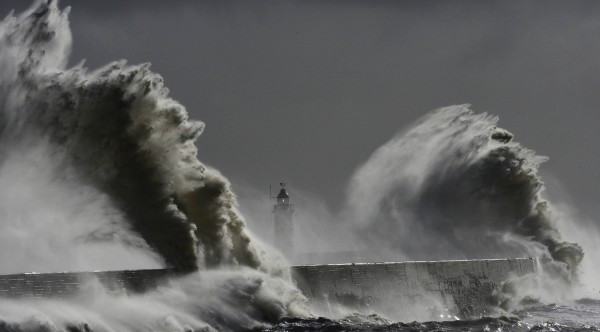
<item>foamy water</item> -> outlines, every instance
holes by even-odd
[[[305,299],[293,284],[285,262],[280,255],[261,246],[248,232],[227,179],[198,160],[195,143],[205,124],[189,119],[185,108],[170,97],[161,77],[149,69],[149,64],[131,65],[119,60],[94,71],[82,65],[66,68],[71,46],[71,33],[68,19],[69,9],[60,10],[56,2],[39,1],[26,12],[6,17],[0,24],[0,208],[0,273],[72,271],[166,267],[191,272],[189,276],[173,280],[170,286],[138,296],[112,295],[97,287],[73,300],[49,300],[4,299],[0,301],[0,320],[6,322],[9,330],[37,330],[62,331],[70,327],[98,331],[196,330],[209,329],[236,330],[261,326],[287,315],[306,316]],[[207,269],[201,276],[193,271]]]
[[[379,148],[355,173],[349,184],[347,206],[339,215],[351,223],[364,244],[381,251],[382,257],[451,255],[443,258],[485,258],[516,255],[541,257],[543,274],[533,280],[515,280],[507,296],[515,305],[505,309],[510,318],[485,318],[459,322],[397,323],[380,316],[352,315],[336,320],[314,318],[306,306],[305,299],[292,282],[285,260],[277,253],[260,244],[248,230],[228,180],[216,170],[203,164],[194,144],[205,124],[189,118],[185,107],[171,98],[161,76],[151,71],[149,64],[131,65],[119,60],[98,69],[88,69],[82,64],[67,68],[72,39],[68,19],[69,9],[60,10],[56,2],[37,2],[29,11],[3,19],[0,28],[0,273],[70,271],[170,267],[191,273],[153,291],[138,295],[112,294],[91,280],[85,291],[74,299],[0,299],[0,331],[193,331],[263,329],[282,331],[327,330],[566,329],[599,324],[597,300],[574,301],[582,294],[590,294],[594,280],[588,272],[585,284],[580,277],[594,257],[582,255],[593,250],[565,237],[562,230],[574,223],[543,197],[543,183],[536,171],[545,159],[514,141],[511,133],[497,127],[497,117],[473,112],[466,104],[435,110]]]
[[[350,316],[340,320],[332,320],[324,318],[318,319],[284,319],[276,325],[264,331],[286,331],[290,332],[305,331],[524,331],[600,331],[600,300],[582,299],[571,303],[563,304],[533,305],[523,310],[515,312],[511,315],[495,318],[489,317],[467,320],[434,321],[418,322],[393,322],[377,316]]]

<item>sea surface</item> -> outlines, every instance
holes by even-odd
[[[417,322],[392,322],[382,317],[375,315],[364,316],[360,315],[352,315],[339,320],[332,320],[322,317],[314,319],[286,318],[280,320],[278,324],[264,331],[275,332],[324,331],[328,332],[339,331],[600,331],[600,300],[590,299],[581,299],[568,305],[560,304],[540,304],[532,305],[523,310],[516,312],[509,316],[495,317],[483,317],[474,319],[464,320]]]

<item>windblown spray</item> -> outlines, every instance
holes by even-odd
[[[170,98],[160,76],[150,71],[149,64],[131,66],[122,61],[112,63],[98,70],[90,71],[81,64],[67,69],[71,43],[67,10],[59,11],[56,2],[40,2],[18,17],[11,14],[0,23],[0,178],[4,184],[14,183],[14,187],[2,186],[2,196],[8,199],[0,207],[3,218],[4,245],[16,248],[25,247],[19,236],[39,229],[27,238],[32,249],[25,249],[15,272],[39,270],[34,257],[43,256],[50,262],[42,267],[45,271],[127,267],[109,261],[136,261],[188,271],[206,267],[216,269],[238,269],[199,280],[178,283],[174,289],[187,287],[187,292],[170,297],[156,294],[133,300],[150,307],[159,302],[171,303],[179,323],[205,321],[227,328],[240,328],[299,312],[303,298],[291,283],[288,271],[253,240],[236,208],[236,202],[227,180],[215,170],[203,165],[197,158],[194,142],[202,132],[204,123],[190,120],[184,107]],[[135,307],[130,313],[144,316],[132,330],[150,329],[141,322],[154,320]],[[90,257],[87,247],[105,244]],[[46,216],[42,209],[50,206],[58,215]],[[110,316],[102,323],[113,327],[114,316]],[[118,306],[121,300],[110,298],[108,306]],[[41,310],[37,304],[31,304],[30,311],[53,312]],[[198,298],[180,299],[187,293],[195,294]],[[114,256],[102,258],[102,249],[118,248],[103,252]],[[13,199],[11,190],[24,193]],[[7,313],[0,309],[0,320]],[[21,171],[20,178],[10,179]],[[9,204],[25,200],[26,204]],[[79,302],[75,307],[87,307]],[[5,303],[4,309],[14,306]]]
[[[369,240],[396,253],[401,252],[411,258],[431,259],[440,258],[486,258],[520,256],[540,256],[548,268],[567,280],[572,280],[583,257],[583,251],[579,245],[561,240],[556,224],[561,221],[554,217],[551,206],[542,196],[544,186],[537,172],[540,164],[547,159],[513,141],[513,134],[497,126],[498,118],[485,113],[475,114],[466,104],[435,110],[423,118],[413,127],[395,137],[375,151],[368,161],[357,170],[350,184],[348,203],[349,215]]]
[[[42,5],[18,18],[10,17],[3,22],[2,55],[2,152],[7,155],[15,145],[27,150],[41,144],[54,151],[52,161],[73,172],[70,176],[107,194],[136,232],[161,255],[168,266],[191,271],[203,265],[241,264],[254,268],[262,267],[259,249],[251,242],[241,219],[235,209],[235,200],[228,183],[219,173],[201,164],[196,157],[195,141],[204,127],[204,123],[189,120],[185,108],[170,98],[160,76],[150,71],[149,65],[127,66],[124,60],[90,73],[81,65],[71,69],[65,69],[71,39],[66,13],[60,13],[55,5]]]
[[[303,315],[302,298],[280,264],[271,264],[270,253],[258,246],[246,229],[227,180],[197,159],[194,142],[202,132],[203,123],[190,120],[184,107],[170,98],[161,78],[145,65],[131,66],[120,60],[92,72],[81,64],[67,69],[71,40],[67,10],[60,11],[55,2],[39,3],[19,16],[10,15],[0,23],[0,178],[1,246],[20,249],[21,259],[9,259],[10,250],[2,250],[2,272],[18,272],[42,265],[46,271],[84,269],[167,266],[186,271],[207,267],[213,268],[200,279],[193,274],[165,288],[139,296],[124,297],[94,293],[71,302],[47,301],[1,300],[0,319],[9,330],[22,330],[32,326],[52,330],[86,330],[90,323],[96,330],[211,330],[211,326],[230,330],[253,327],[286,315]],[[484,114],[475,114],[463,105],[436,110],[411,129],[384,145],[357,171],[351,183],[347,210],[366,238],[406,254],[423,253],[422,257],[439,258],[440,252],[453,257],[493,257],[517,254],[544,254],[547,263],[568,280],[574,277],[583,253],[578,245],[562,241],[550,205],[541,197],[543,185],[536,172],[543,159],[512,140],[512,134],[496,127],[497,118]]]

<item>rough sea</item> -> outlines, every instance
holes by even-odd
[[[546,274],[535,290],[516,288],[512,298],[545,297],[500,317],[479,317],[463,320],[447,316],[439,321],[393,321],[379,315],[352,314],[341,318],[318,318],[307,306],[280,253],[260,242],[248,228],[229,182],[219,171],[201,163],[195,143],[205,125],[191,118],[183,105],[172,99],[162,77],[150,69],[150,64],[131,65],[122,59],[93,70],[82,63],[69,66],[73,34],[69,26],[69,8],[62,9],[55,1],[36,1],[23,13],[9,13],[0,24],[0,273],[114,270],[149,268],[171,268],[191,273],[143,294],[112,294],[92,281],[77,298],[48,298],[0,297],[0,332],[49,331],[182,331],[579,331],[600,329],[600,300],[588,298],[575,301],[561,299],[581,297],[570,293],[582,270],[588,272],[581,284],[597,288],[595,256],[599,236],[585,227],[571,227],[576,220],[544,198],[544,183],[538,175],[539,165],[547,159],[514,141],[511,133],[496,126],[500,119],[487,113],[475,113],[465,104],[435,110],[376,150],[350,179],[346,210],[339,213],[363,245],[385,249],[395,259],[418,254],[434,260],[440,252],[452,257],[540,257]]]
[[[463,320],[416,322],[392,322],[375,314],[368,316],[356,315],[338,320],[333,320],[323,317],[316,319],[285,318],[279,321],[277,325],[264,331],[276,332],[327,331],[333,332],[342,331],[488,331],[600,331],[600,300],[590,299],[581,299],[569,304],[534,304],[509,316],[495,317],[485,317]]]

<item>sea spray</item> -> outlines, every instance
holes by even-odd
[[[547,159],[513,141],[513,134],[496,126],[499,118],[485,113],[477,114],[470,110],[468,104],[438,109],[425,116],[413,127],[398,135],[375,151],[371,157],[355,172],[349,187],[347,218],[354,221],[368,242],[377,243],[380,248],[388,248],[412,258],[486,258],[520,256],[539,256],[544,263],[545,270],[569,282],[576,278],[578,266],[583,256],[583,249],[577,244],[563,241],[556,227],[557,221],[550,205],[542,196],[543,184],[537,173],[540,164]]]
[[[282,297],[282,293],[293,296],[294,292],[285,292],[289,286],[284,280],[267,276],[253,269],[243,268],[234,270],[224,269],[191,273],[185,276],[173,278],[157,289],[140,294],[115,294],[109,292],[93,279],[88,280],[83,284],[84,288],[78,296],[66,299],[57,298],[51,299],[47,298],[39,299],[24,298],[14,299],[0,298],[0,331],[103,331],[237,331],[268,326],[268,322],[272,322],[289,313],[303,308],[293,307],[294,299]]]
[[[62,196],[75,199],[72,207],[65,198],[56,201],[70,212],[84,205],[88,214],[64,214],[67,225],[59,230],[45,224],[46,233],[38,232],[40,242],[59,233],[70,235],[59,240],[86,248],[92,244],[118,244],[118,258],[134,251],[149,261],[156,259],[147,248],[151,246],[167,266],[189,271],[205,267],[212,268],[213,277],[202,278],[192,272],[192,282],[177,293],[177,287],[163,288],[139,297],[117,297],[110,295],[95,307],[89,305],[101,295],[93,292],[82,302],[4,300],[1,316],[16,331],[29,322],[57,330],[72,329],[86,330],[89,323],[97,330],[200,329],[216,326],[225,330],[256,326],[287,314],[302,314],[301,295],[288,282],[289,278],[279,264],[269,264],[268,252],[260,248],[246,231],[227,181],[218,172],[199,163],[194,144],[204,125],[189,120],[185,109],[170,98],[160,76],[151,72],[148,65],[132,66],[121,60],[93,72],[81,65],[66,69],[71,40],[66,11],[59,12],[55,3],[41,4],[18,17],[10,16],[0,26],[0,103],[0,171],[6,171],[7,160],[13,160],[11,170],[35,160],[41,179],[33,177],[25,183],[32,193],[63,187]],[[383,161],[384,165],[368,162],[354,177],[349,204],[356,220],[374,227],[361,234],[399,249],[418,249],[432,257],[441,254],[471,256],[545,252],[548,263],[554,263],[567,280],[573,276],[582,254],[578,246],[562,241],[554,225],[550,209],[540,196],[542,185],[536,174],[539,157],[511,141],[512,134],[496,128],[494,117],[473,114],[465,107],[446,109],[450,117],[442,117],[436,112],[415,129],[377,151],[372,160]],[[44,214],[12,214],[21,230],[46,223]],[[36,211],[43,196],[33,196],[27,207]],[[424,244],[423,239],[430,236],[436,248]],[[86,224],[74,234],[70,225]],[[65,267],[82,267],[69,259]],[[3,209],[13,212],[18,206],[5,205]],[[84,261],[91,259],[83,252],[77,257]],[[15,157],[22,155],[33,156],[22,161]],[[82,201],[79,194],[88,192]]]
[[[26,199],[26,203],[0,205],[3,218],[13,218],[0,226],[8,241],[4,245],[13,249],[29,245],[12,236],[39,229],[31,239],[34,250],[23,250],[29,255],[49,258],[50,262],[60,261],[59,269],[69,270],[123,267],[110,261],[143,261],[152,266],[165,266],[189,272],[194,279],[183,294],[191,310],[175,305],[183,314],[153,311],[158,316],[172,315],[169,321],[176,326],[194,319],[224,329],[247,328],[291,314],[304,314],[303,297],[291,282],[289,272],[276,256],[254,242],[236,208],[236,201],[228,182],[219,172],[204,165],[197,158],[194,142],[202,132],[204,123],[190,120],[184,107],[170,98],[161,77],[150,70],[149,64],[129,65],[124,61],[115,62],[92,72],[81,64],[67,69],[71,43],[67,10],[60,11],[55,1],[38,1],[31,9],[17,16],[10,14],[0,24],[0,179],[7,180],[18,168],[31,172],[12,180],[14,188],[2,186],[2,196],[9,196],[23,188],[34,195],[14,198],[11,202]],[[74,307],[71,303],[43,305],[51,302],[29,303],[36,317],[46,316],[59,331],[72,322],[65,314],[49,307],[62,308],[71,313],[86,312],[89,301]],[[146,330],[133,324],[114,325],[109,317],[100,317],[94,330]],[[108,299],[107,305],[116,307],[128,301],[142,301],[139,306],[152,305],[143,301],[159,291],[134,299]],[[39,266],[29,265],[39,260],[23,257],[16,272],[38,270]],[[38,209],[49,207],[61,212],[58,224]],[[192,271],[211,267],[216,284]],[[157,318],[141,311],[142,320],[152,321]],[[171,303],[177,299],[161,296],[161,302]],[[46,199],[35,193],[59,196]],[[50,263],[41,268],[52,271],[54,265]],[[99,247],[91,257],[88,249]],[[104,258],[106,265],[94,266]],[[216,297],[218,305],[210,306]]]
[[[53,6],[40,5],[16,17],[11,14],[0,23],[0,182],[0,214],[2,218],[0,237],[2,261],[0,269],[3,273],[30,271],[51,271],[159,267],[161,259],[151,251],[140,235],[132,231],[123,214],[115,205],[112,198],[88,182],[80,181],[82,177],[61,143],[46,134],[55,124],[45,127],[36,125],[47,120],[47,108],[60,108],[67,100],[31,100],[34,95],[41,92],[51,76],[61,76],[68,80],[75,76],[67,72],[56,71],[65,66],[71,43],[71,35],[67,25],[67,10],[61,13]],[[61,133],[54,136],[59,137],[66,135]]]
[[[72,177],[107,194],[125,215],[125,219],[164,259],[167,265],[183,270],[194,270],[200,265],[240,264],[256,268],[264,264],[260,259],[261,250],[253,246],[240,217],[235,209],[235,200],[228,183],[217,171],[209,169],[198,161],[194,143],[204,126],[201,122],[189,120],[185,108],[170,98],[160,76],[150,71],[148,64],[129,66],[122,60],[90,73],[81,65],[71,69],[65,69],[66,60],[59,58],[68,54],[69,35],[66,13],[62,13],[52,4],[43,4],[17,18],[8,16],[3,25],[2,59],[10,58],[7,54],[17,54],[13,63],[2,67],[3,113],[6,120],[2,132],[3,152],[8,153],[15,144],[25,149],[42,143],[55,150],[53,159],[74,173]],[[19,68],[16,72],[10,72],[10,68]]]

